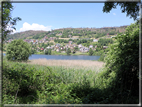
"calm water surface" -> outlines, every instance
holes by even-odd
[[[48,59],[59,60],[97,60],[101,57],[99,56],[91,56],[79,55],[75,56],[61,55],[42,55],[32,54],[29,58],[29,60],[40,59],[44,58]],[[3,53],[4,56],[7,54]]]

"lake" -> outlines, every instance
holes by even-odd
[[[93,56],[79,55],[75,56],[63,55],[42,55],[32,54],[29,58],[29,60],[40,59],[46,58],[47,59],[60,60],[97,60],[101,57],[99,56]],[[4,56],[7,54],[3,53]]]

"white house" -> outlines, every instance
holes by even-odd
[[[111,36],[111,38],[115,37],[117,36]]]
[[[93,42],[98,42],[98,40],[97,39],[93,39]]]
[[[104,49],[108,48],[108,46],[103,46],[103,50]]]
[[[50,49],[52,48],[49,46],[45,48]]]
[[[93,45],[90,45],[89,48],[93,48]]]
[[[81,48],[83,46],[80,44],[79,43],[78,48]]]

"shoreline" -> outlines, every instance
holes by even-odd
[[[80,54],[82,53],[78,54],[75,54],[67,55],[63,53],[64,54],[51,54],[53,55],[57,55],[70,56],[78,56],[79,55],[90,56],[90,55],[86,54]],[[37,54],[36,52],[35,55],[46,55],[42,53]],[[92,55],[93,56],[102,56],[100,55]],[[7,53],[5,52],[4,52],[2,53]]]
[[[86,54],[70,54],[70,56],[74,56],[81,55],[90,56]],[[53,55],[62,55],[66,56],[68,54],[63,54],[65,53],[61,54],[50,54]],[[42,53],[40,54],[34,53],[37,55],[46,55]]]
[[[69,55],[57,54],[53,54],[51,55],[56,55],[69,56],[80,56],[78,55]],[[34,55],[46,55],[44,54],[31,54]],[[85,56],[91,56],[89,55],[87,55],[79,54]],[[91,55],[93,56],[102,56],[100,55]]]

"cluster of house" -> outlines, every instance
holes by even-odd
[[[55,45],[49,46],[45,48],[48,49],[52,49],[58,52],[61,51],[67,51],[65,49],[71,48],[70,49],[72,50],[76,47],[78,46],[76,44],[72,44],[72,41],[68,41],[70,42],[64,46],[60,46],[62,45],[58,43]]]
[[[72,41],[68,41],[70,42],[64,46],[62,46],[59,44],[58,43],[55,45],[49,46],[45,48],[48,49],[52,49],[58,52],[61,51],[65,52],[68,48],[72,49],[70,50],[73,51],[75,47],[78,47],[79,51],[82,52],[89,52],[89,49],[94,47],[92,46],[94,45],[90,45],[89,48],[82,45],[83,44],[75,45],[77,44],[72,44]],[[97,48],[97,44],[96,46],[93,48]]]
[[[60,51],[64,52],[67,50],[64,50],[70,48],[72,52],[76,46],[77,48],[78,46],[79,51],[82,52],[89,52],[90,48],[93,48],[93,45],[91,45],[88,47],[86,47],[81,44],[77,45],[72,43],[74,42],[70,41],[69,42],[69,43],[64,46],[62,46],[58,43],[55,45],[49,46],[44,49],[45,48],[41,48],[37,47],[36,51],[38,52],[40,50],[45,51],[46,49],[50,49],[54,50],[58,52]],[[49,40],[53,40],[57,38],[55,37],[49,37],[45,36],[44,38],[40,40],[27,39],[23,40],[28,43],[31,43],[32,41],[33,44],[44,43],[48,42],[47,39]],[[98,39],[93,39],[93,42],[98,42]],[[9,39],[7,42],[11,43],[10,42],[14,40],[12,39]],[[103,46],[104,49],[109,48],[107,46]],[[94,49],[97,48],[97,44],[94,48]],[[62,35],[62,33],[61,33],[57,35]],[[70,37],[72,36],[70,35],[69,35]]]

